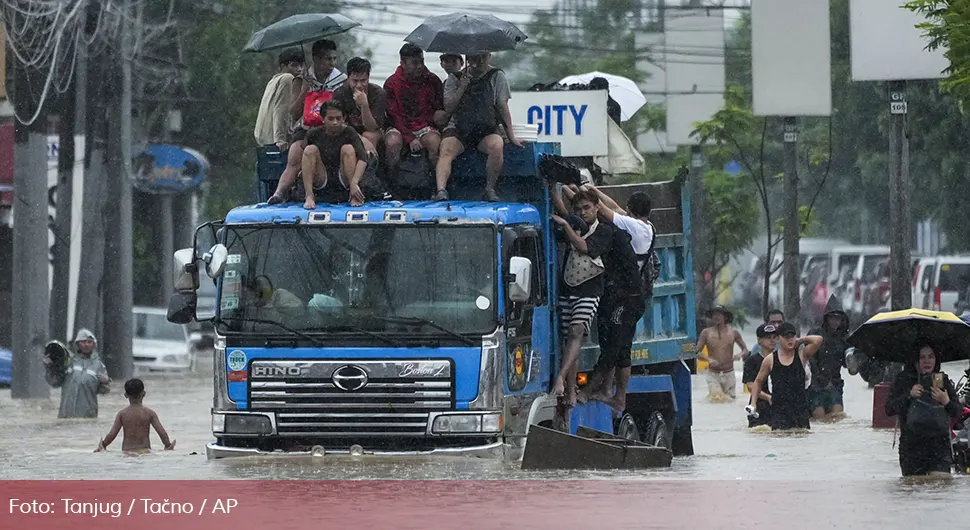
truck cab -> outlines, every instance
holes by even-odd
[[[561,252],[550,226],[551,200],[539,167],[542,157],[559,154],[558,143],[529,143],[523,148],[507,147],[499,193],[510,202],[478,202],[484,179],[484,156],[470,151],[454,162],[452,200],[326,205],[307,211],[299,204],[266,205],[279,173],[260,171],[260,203],[233,208],[223,220],[198,227],[195,246],[175,253],[175,288],[167,318],[180,324],[195,320],[199,281],[214,281],[217,290],[212,419],[213,442],[206,447],[209,458],[275,453],[460,454],[511,459],[521,458],[530,425],[551,426],[557,402],[549,393],[561,359],[556,305]],[[603,188],[622,204],[631,192],[644,188],[653,196],[662,270],[653,299],[640,324],[634,346],[635,375],[629,384],[628,409],[618,420],[602,402],[577,405],[569,415],[571,433],[584,426],[673,448],[675,454],[691,454],[690,373],[696,336],[689,241],[689,205],[679,179],[665,183]],[[581,370],[591,369],[599,352],[593,335],[584,348]]]

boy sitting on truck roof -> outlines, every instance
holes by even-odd
[[[390,200],[390,196],[376,175],[377,156],[375,151],[367,151],[360,136],[354,128],[345,124],[345,111],[338,101],[331,100],[323,104],[321,111],[325,126],[312,129],[307,136],[307,145],[303,153],[303,181],[306,192],[304,207],[310,210],[316,208],[316,194],[329,203],[341,203],[348,192],[351,205],[358,206],[368,200]]]

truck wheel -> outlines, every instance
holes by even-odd
[[[616,436],[629,440],[640,441],[639,430],[633,417],[629,413],[624,413],[622,417],[617,420],[614,425],[614,432]]]
[[[660,411],[652,411],[648,417],[644,430],[643,441],[654,446],[669,449],[671,448],[671,438],[666,419]]]

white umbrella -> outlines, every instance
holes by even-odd
[[[607,80],[609,84],[609,94],[619,105],[621,109],[621,121],[627,121],[647,102],[645,97],[635,82],[625,77],[595,71],[566,77],[559,81],[561,85],[582,84],[587,84],[596,77],[601,77]]]

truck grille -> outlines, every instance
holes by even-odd
[[[255,411],[271,411],[276,413],[278,434],[288,436],[343,437],[379,437],[422,436],[426,434],[430,413],[454,409],[454,388],[452,364],[450,360],[389,361],[298,361],[256,360],[251,363],[249,375],[249,409]]]

